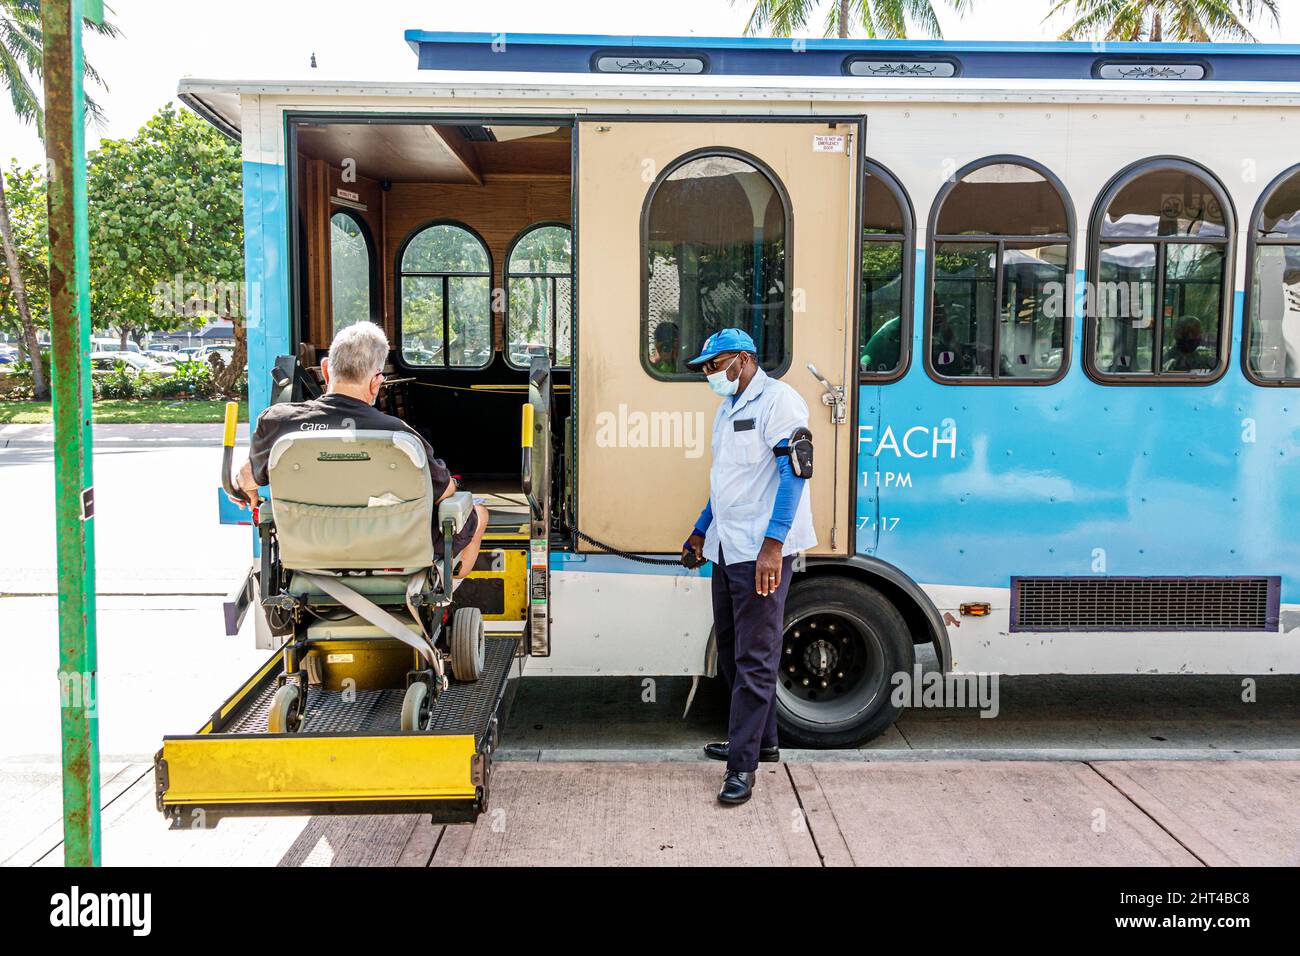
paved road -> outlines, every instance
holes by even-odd
[[[251,529],[216,524],[220,455],[220,426],[209,425],[96,425],[94,462],[96,559],[100,594],[226,594],[248,564]],[[0,529],[7,546],[0,550],[0,594],[49,594],[57,592],[57,568],[53,511],[54,477],[51,426],[0,425],[0,492],[5,503]]]

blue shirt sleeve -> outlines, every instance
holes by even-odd
[[[779,481],[773,511],[765,533],[765,538],[770,538],[783,543],[792,525],[803,487],[801,479],[794,474],[789,455],[782,455],[777,460],[778,477]],[[779,442],[776,447],[788,447],[788,439]]]
[[[713,513],[710,499],[706,504],[695,524],[694,531],[702,536],[706,534],[713,521]]]

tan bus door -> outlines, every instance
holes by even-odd
[[[782,121],[769,118],[722,121],[585,120],[578,123],[577,242],[578,246],[577,517],[580,531],[623,551],[676,553],[708,495],[711,427],[719,399],[684,367],[708,334],[724,326],[739,326],[754,335],[764,367],[800,392],[809,405],[817,466],[811,488],[819,554],[847,554],[851,548],[853,324],[860,119]]]

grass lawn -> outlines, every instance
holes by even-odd
[[[93,403],[93,421],[99,424],[156,423],[222,423],[226,401],[164,400],[100,400]],[[51,405],[47,402],[0,400],[0,424],[42,424],[51,422]],[[240,402],[240,421],[247,421],[248,411],[246,402]]]

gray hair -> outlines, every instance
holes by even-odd
[[[389,343],[383,330],[373,322],[360,321],[340,331],[334,338],[328,354],[329,370],[333,379],[354,384],[365,384],[377,373],[382,371],[388,355]]]

